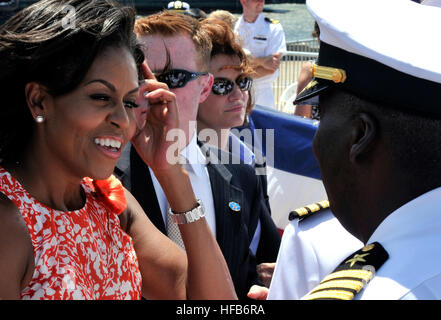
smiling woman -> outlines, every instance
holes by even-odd
[[[29,96],[29,100],[41,100],[39,104],[30,106],[31,114],[43,116],[46,120],[44,124],[37,124],[33,136],[35,142],[31,142],[29,153],[34,154],[33,161],[41,157],[53,170],[64,171],[70,179],[87,176],[96,179],[106,179],[113,171],[115,165],[121,154],[121,148],[132,138],[136,127],[134,114],[132,109],[138,96],[138,78],[136,65],[132,55],[127,48],[109,47],[99,54],[90,67],[84,78],[74,90],[63,95],[55,96],[49,95],[42,85],[35,83],[28,83],[24,90]],[[60,156],[52,157],[55,152]],[[26,160],[19,161],[26,165]]]
[[[15,15],[2,27],[0,40],[2,45],[0,66],[2,71],[0,78],[3,98],[3,105],[1,110],[3,122],[1,126],[0,157],[5,161],[13,162],[17,161],[25,147],[30,141],[31,132],[34,128],[32,114],[28,112],[28,105],[39,106],[43,97],[39,95],[34,97],[34,101],[28,101],[30,97],[22,94],[25,84],[31,81],[41,84],[41,89],[54,97],[58,97],[71,91],[78,86],[85,76],[97,56],[103,53],[104,49],[108,47],[127,47],[134,61],[142,62],[143,58],[141,50],[137,50],[136,38],[131,34],[132,24],[130,16],[134,12],[129,8],[120,8],[105,12],[103,7],[95,8],[93,2],[87,2],[78,7],[81,1],[41,1]],[[63,22],[69,12],[64,9],[76,7],[80,8],[76,12],[75,25],[70,24],[68,29]],[[102,16],[101,21],[96,23],[94,14]],[[100,29],[99,23],[103,24]],[[16,125],[21,122],[21,126]]]
[[[166,163],[166,143],[161,135],[151,136],[150,132],[165,132],[179,126],[175,96],[155,80],[147,67],[133,31],[135,11],[110,0],[42,0],[18,13],[5,23],[0,30],[0,92],[2,97],[0,118],[0,299],[139,299],[141,295],[151,298],[235,298],[234,289],[220,250],[203,217],[203,210],[195,197],[188,177],[181,165]],[[144,150],[145,158],[167,192],[172,211],[184,214],[198,209],[202,214],[196,221],[181,227],[188,256],[154,227],[134,198],[112,174],[123,148],[137,132],[135,146]],[[134,109],[148,109],[149,122],[140,129]],[[207,270],[200,270],[199,265],[208,265]],[[67,15],[70,23],[65,24]]]

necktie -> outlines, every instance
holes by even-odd
[[[375,271],[379,269],[389,257],[387,252],[377,241],[364,247],[348,257],[330,274],[323,279],[318,286],[313,289],[309,294],[302,298],[305,300],[352,300],[355,296],[375,275]]]
[[[185,251],[185,247],[182,239],[180,231],[178,226],[172,219],[171,213],[167,209],[167,236],[180,247]]]

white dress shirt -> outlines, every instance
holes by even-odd
[[[206,165],[205,158],[197,144],[196,133],[192,137],[189,144],[179,153],[189,162],[183,165],[187,172],[188,172],[192,187],[196,197],[201,200],[205,208],[205,218],[214,236],[216,237],[216,222],[214,204],[210,180]],[[159,204],[166,227],[167,227],[167,214],[168,202],[162,188],[151,169],[149,168]]]

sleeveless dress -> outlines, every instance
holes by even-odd
[[[31,196],[4,168],[0,167],[0,189],[19,209],[27,226],[32,241],[35,263],[33,276],[27,287],[21,293],[21,299],[141,299],[141,276],[136,255],[131,238],[121,229],[117,211],[103,196],[91,179],[84,178],[81,185],[86,195],[86,202],[83,208],[73,211],[65,212],[49,208]]]

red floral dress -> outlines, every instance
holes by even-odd
[[[141,277],[131,237],[121,229],[119,220],[117,215],[121,212],[121,201],[112,201],[112,197],[107,194],[113,190],[105,186],[111,186],[118,192],[122,193],[122,187],[113,176],[97,184],[88,178],[83,179],[82,186],[86,196],[86,204],[82,209],[68,212],[51,209],[33,198],[4,168],[0,167],[0,190],[17,206],[25,221],[32,240],[35,260],[35,267],[32,279],[28,285],[21,293],[22,299],[140,299],[141,287]]]

